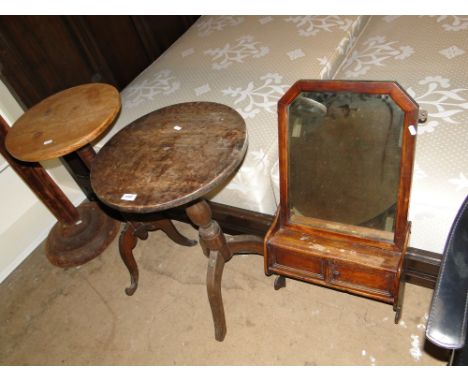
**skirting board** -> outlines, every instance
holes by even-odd
[[[230,234],[251,234],[264,237],[273,220],[273,216],[229,206],[213,202],[210,202],[214,219],[217,221],[225,233]],[[407,251],[405,259],[405,273],[406,281],[418,285],[424,286],[433,289],[437,279],[442,258],[441,254],[426,251],[410,247]],[[189,222],[188,218],[183,207],[179,207],[165,213],[169,218],[180,221]]]
[[[23,262],[46,238],[50,230],[57,220],[53,218],[47,220],[45,216],[45,222],[44,224],[34,237],[34,238],[21,252],[17,254],[11,262],[1,271],[0,276],[0,284]]]
[[[272,215],[264,214],[250,211],[217,203],[210,202],[213,214],[213,218],[218,221],[224,232],[231,234],[250,234],[264,236],[271,224],[273,219]],[[434,288],[438,276],[442,255],[414,248],[409,248],[406,255],[405,266],[406,281],[415,284],[431,288]],[[55,222],[55,218],[44,224],[43,230],[15,259],[8,267],[1,272],[0,277],[0,283],[46,238],[48,233]],[[179,207],[166,212],[167,216],[172,219],[184,222],[190,222],[183,207]],[[73,200],[75,205],[79,204],[79,200]]]
[[[5,239],[8,240],[9,236],[27,238],[22,241],[18,252],[13,252],[12,258],[0,271],[0,284],[47,238],[50,231],[57,221],[57,220],[38,199],[35,204],[28,210],[26,214],[19,219],[14,226],[12,226],[8,232],[5,232]],[[86,197],[80,192],[68,192],[70,199],[75,206],[79,205]]]

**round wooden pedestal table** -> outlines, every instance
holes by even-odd
[[[95,153],[89,143],[103,133],[112,124],[120,109],[120,99],[118,91],[112,85],[102,84],[85,84],[68,89],[50,96],[34,106],[22,115],[7,132],[5,140],[5,147],[12,156],[20,161],[30,162],[32,167],[41,167],[37,162],[60,157],[75,151],[89,169]],[[46,241],[46,253],[49,260],[54,265],[66,268],[83,264],[98,256],[116,236],[120,223],[104,213],[96,203],[85,203],[76,208],[43,169],[35,174],[30,182],[35,182],[32,188],[41,189],[35,191],[58,220],[50,232]]]
[[[244,158],[247,147],[247,136],[244,120],[236,111],[222,104],[207,102],[189,102],[166,107],[145,115],[120,131],[102,148],[91,166],[91,185],[98,198],[106,204],[124,213],[138,214],[159,212],[185,204],[187,214],[193,223],[199,227],[199,238],[204,254],[209,257],[207,276],[207,289],[214,322],[216,339],[222,342],[226,333],[224,311],[221,293],[221,281],[224,265],[236,253],[254,253],[263,255],[263,238],[247,235],[242,235],[227,239],[216,221],[212,220],[209,204],[202,199],[204,195],[222,184],[234,173]],[[138,271],[132,251],[138,238],[142,238],[142,233],[130,223],[121,235],[120,246],[121,255],[130,272],[132,283],[130,288],[132,294],[137,287]]]

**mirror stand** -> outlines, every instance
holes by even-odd
[[[418,119],[418,106],[396,82],[364,81],[330,81],[300,80],[278,102],[279,130],[280,204],[274,221],[265,238],[265,274],[276,274],[275,290],[285,286],[285,278],[291,278],[370,298],[393,305],[396,324],[400,316],[404,286],[403,263],[410,232],[410,223],[407,218],[414,155],[415,135]]]

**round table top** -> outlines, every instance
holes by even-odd
[[[119,93],[115,87],[107,84],[94,83],[73,87],[57,93],[43,100],[25,112],[13,125],[6,137],[5,144],[11,155],[20,160],[35,162],[59,157],[75,151],[95,139],[109,127],[117,115],[121,106]]]
[[[117,133],[100,151],[91,165],[91,185],[98,198],[106,204],[124,212],[146,213],[160,211],[188,203],[204,195],[219,185],[235,171],[245,155],[247,147],[247,134],[244,120],[236,111],[225,105],[209,102],[190,102],[169,106],[150,113],[136,120]]]

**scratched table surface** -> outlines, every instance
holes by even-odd
[[[57,93],[43,100],[24,113],[13,125],[7,135],[5,142],[8,151],[19,160],[35,162],[59,157],[77,150],[101,135],[113,122],[121,107],[120,96],[116,88],[110,85],[101,83],[94,83],[73,87]]]
[[[244,120],[237,112],[228,106],[211,102],[189,102],[172,105],[147,114],[127,126],[118,133],[100,150],[91,167],[91,184],[97,196],[106,204],[123,212],[136,213],[156,212],[188,203],[204,195],[223,183],[238,167],[245,155],[247,147],[247,134]]]

